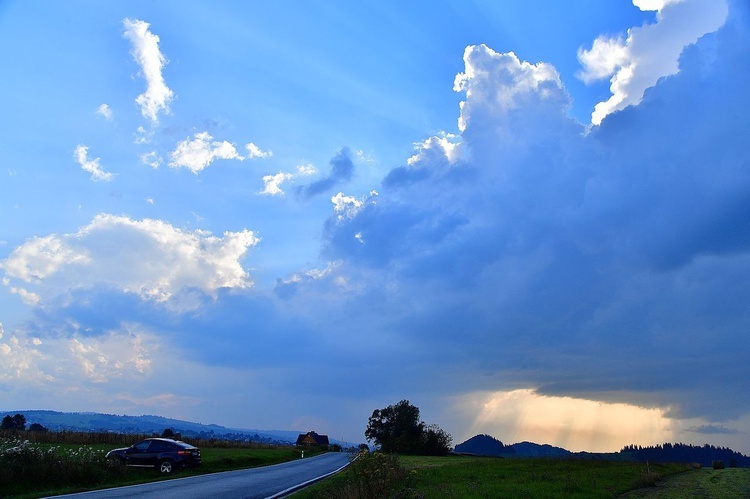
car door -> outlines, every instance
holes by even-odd
[[[131,466],[144,467],[153,467],[156,463],[156,455],[154,447],[155,442],[146,440],[147,441],[142,441],[132,446],[126,454],[126,463]]]

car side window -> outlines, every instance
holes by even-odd
[[[159,452],[167,451],[171,449],[171,447],[169,443],[157,441],[154,441],[149,449],[150,451]]]
[[[134,445],[134,448],[142,452],[146,451],[148,449],[152,442],[150,441],[143,441]]]

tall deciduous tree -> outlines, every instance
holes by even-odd
[[[368,441],[373,441],[383,452],[407,454],[427,454],[438,455],[445,454],[450,450],[451,436],[435,425],[428,426],[419,419],[419,409],[407,400],[403,400],[398,403],[382,409],[375,409],[369,420],[365,435]]]

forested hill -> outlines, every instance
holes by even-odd
[[[678,443],[678,444],[666,443],[662,445],[643,447],[631,445],[623,448],[619,453],[625,456],[629,456],[632,460],[642,461],[699,463],[703,466],[711,466],[714,461],[723,461],[726,467],[750,467],[750,457],[744,455],[729,448],[721,448],[709,445],[696,446]]]
[[[523,442],[510,445],[505,445],[500,441],[489,435],[482,434],[473,437],[462,443],[455,446],[455,452],[460,453],[488,456],[523,457],[563,457],[572,454],[568,450],[546,444],[539,444],[528,442]]]
[[[608,453],[571,452],[563,448],[526,442],[506,445],[499,440],[487,435],[477,435],[464,442],[455,446],[455,452],[476,455],[506,457],[546,457],[580,459],[593,459],[664,462],[699,463],[703,466],[710,467],[716,461],[722,461],[725,467],[750,467],[750,457],[744,455],[729,448],[721,448],[709,445],[699,446],[666,443],[661,445],[646,447],[630,445],[623,448],[620,452]]]
[[[295,442],[299,431],[240,429],[228,428],[218,425],[197,423],[151,415],[135,416],[106,414],[87,412],[72,413],[41,410],[0,411],[0,417],[6,415],[23,414],[28,424],[39,424],[49,430],[56,431],[109,432],[143,434],[160,434],[167,428],[186,437],[213,438],[221,438],[229,440],[252,441],[273,444],[286,444]]]

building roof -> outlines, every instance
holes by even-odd
[[[299,435],[296,442],[296,445],[318,445],[325,446],[329,445],[329,440],[327,435],[320,435],[313,431],[307,432],[309,433]]]

